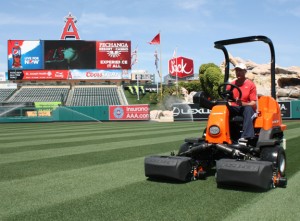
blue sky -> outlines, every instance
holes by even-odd
[[[224,58],[222,51],[214,48],[214,42],[219,40],[256,35],[264,35],[270,38],[274,43],[276,56],[276,64],[282,67],[300,66],[300,0],[254,0],[250,1],[234,0],[93,0],[15,0],[11,1],[2,1],[0,11],[0,71],[7,71],[7,40],[59,40],[64,24],[64,18],[70,12],[78,19],[76,24],[81,40],[131,40],[133,49],[138,45],[138,56],[139,62],[132,68],[137,69],[144,69],[151,73],[155,73],[154,52],[157,46],[147,44],[160,31],[161,35],[162,75],[168,74],[168,60],[172,58],[173,52],[177,47],[177,56],[183,56],[193,59],[196,73],[201,64],[211,62],[220,65]],[[233,56],[263,64],[270,61],[269,49],[266,44],[259,42],[227,47],[229,51]]]

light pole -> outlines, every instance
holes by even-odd
[[[139,75],[137,72],[136,76],[137,82],[137,100],[139,100]]]

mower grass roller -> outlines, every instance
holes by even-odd
[[[277,187],[284,187],[288,184],[285,176],[286,160],[284,141],[284,131],[287,127],[282,122],[281,114],[279,106],[276,100],[275,81],[275,54],[273,44],[271,40],[265,36],[250,36],[247,37],[224,40],[215,42],[215,48],[222,50],[225,56],[225,60],[226,64],[225,69],[224,82],[228,82],[229,74],[229,58],[227,50],[224,46],[250,42],[261,41],[268,44],[271,52],[271,96],[259,96],[257,104],[257,116],[253,121],[255,132],[255,137],[242,145],[237,142],[241,134],[243,121],[242,117],[230,117],[228,107],[229,103],[232,99],[232,90],[238,90],[241,97],[241,92],[237,86],[227,83],[221,84],[217,90],[223,100],[211,101],[204,92],[197,92],[193,98],[194,103],[199,104],[199,107],[211,109],[206,128],[201,137],[193,138],[186,138],[176,155],[174,153],[169,156],[151,156],[145,157],[144,163],[145,169],[145,176],[158,181],[162,179],[165,181],[169,179],[184,182],[205,178],[209,172],[215,172],[216,180],[218,187],[235,186],[247,186],[266,190]]]

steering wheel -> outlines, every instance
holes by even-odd
[[[242,93],[241,89],[237,86],[233,84],[229,83],[224,83],[220,85],[219,84],[218,90],[218,94],[224,99],[228,101],[235,102],[236,100],[237,99],[233,97],[233,90],[236,89],[238,90],[238,99],[241,99],[242,95]],[[230,86],[230,89],[227,89],[227,86]],[[223,87],[223,91],[222,89]]]

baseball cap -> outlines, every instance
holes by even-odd
[[[247,68],[245,64],[243,63],[238,63],[234,68],[234,69],[239,68],[240,69],[247,70]]]

